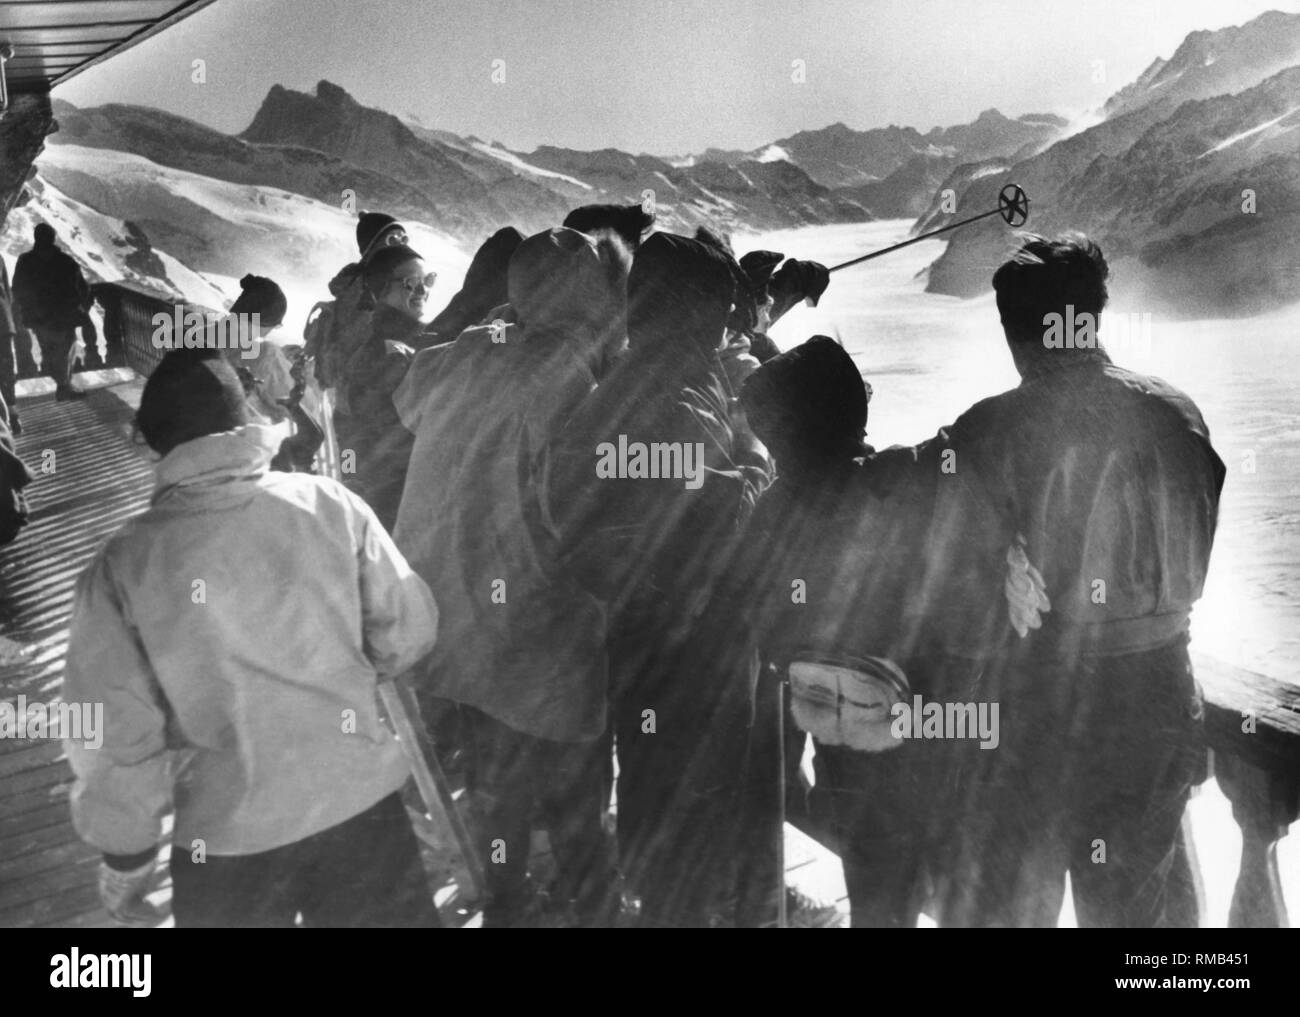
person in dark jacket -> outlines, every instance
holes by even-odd
[[[524,238],[515,227],[504,227],[487,239],[474,254],[461,289],[453,296],[447,305],[424,329],[429,344],[453,341],[466,329],[483,323],[490,311],[508,302],[508,267],[511,257]]]
[[[394,400],[416,439],[394,538],[443,606],[442,639],[429,667],[427,691],[459,705],[487,888],[483,923],[496,927],[525,925],[535,920],[538,902],[528,880],[530,833],[538,822],[547,827],[558,873],[551,902],[574,909],[570,918],[583,927],[609,924],[617,904],[613,851],[603,825],[608,681],[603,606],[562,569],[555,540],[542,524],[541,484],[546,449],[570,415],[594,389],[603,346],[621,342],[629,253],[615,234],[595,239],[564,227],[540,233],[519,244],[509,265],[509,299],[519,321],[499,331],[486,327],[468,329],[452,343],[420,352]]]
[[[705,925],[727,891],[735,855],[735,812],[748,730],[752,677],[745,646],[728,637],[735,623],[703,616],[756,495],[767,481],[767,458],[756,446],[747,448],[730,427],[732,399],[718,355],[739,282],[739,268],[725,252],[685,237],[657,232],[640,246],[629,277],[628,352],[572,418],[552,456],[547,504],[568,568],[608,606],[612,705],[618,755],[618,841],[624,874],[642,899],[642,921],[649,925]]]
[[[422,330],[421,318],[433,280],[418,253],[406,246],[387,247],[370,257],[365,268],[365,288],[376,304],[366,341],[356,348],[343,366],[338,386],[340,399],[333,419],[343,483],[367,502],[390,533],[396,521],[413,441],[411,433],[403,426],[392,399],[418,347]]]
[[[407,246],[408,236],[404,225],[385,213],[365,211],[359,215],[355,233],[359,256],[358,260],[345,265],[328,284],[333,301],[318,306],[321,310],[310,315],[304,335],[304,356],[302,361],[307,384],[320,389],[333,388],[338,385],[343,366],[369,334],[374,305],[365,288],[365,267],[370,258],[386,248]]]
[[[75,259],[57,248],[55,230],[45,222],[34,227],[34,248],[19,256],[14,275],[13,292],[25,325],[35,331],[41,352],[43,373],[50,375],[56,383],[56,398],[65,399],[81,396],[71,385],[71,353],[76,340],[76,329],[83,324],[89,302],[89,288]]]
[[[912,511],[920,493],[905,488],[925,481],[908,468],[874,463],[863,441],[870,393],[849,354],[829,337],[819,335],[762,365],[747,381],[740,399],[754,430],[776,460],[777,478],[757,502],[736,567],[728,577],[735,613],[745,618],[759,644],[765,676],[749,778],[754,878],[766,880],[766,900],[780,883],[775,840],[782,835],[772,800],[779,780],[777,731],[775,682],[784,678],[791,661],[810,653],[825,659],[894,661],[912,679],[911,690],[930,698],[934,691],[910,669],[910,648],[922,638],[907,630],[903,610],[922,552],[927,518]],[[905,927],[915,925],[921,902],[921,879],[927,855],[929,744],[905,742],[875,753],[817,741],[814,767],[817,781],[808,806],[816,821],[830,831],[843,865],[854,927]],[[804,739],[786,719],[786,760],[798,763]]]
[[[18,343],[29,342],[24,330],[17,323],[7,267],[0,257],[0,399],[9,409],[9,422],[12,435],[21,435],[21,426],[15,405],[16,397],[15,389],[18,363]]]
[[[945,925],[1051,926],[1057,922],[1068,869],[1080,926],[1148,926],[1166,920],[1167,880],[1190,787],[1204,777],[1199,696],[1188,654],[1189,616],[1205,582],[1225,472],[1200,413],[1189,398],[1167,383],[1116,366],[1096,339],[1109,270],[1098,245],[1075,233],[1053,240],[1033,236],[992,277],[1007,344],[1022,380],[1018,388],[979,402],[928,443],[899,453],[938,481],[915,609],[945,622],[935,630],[938,648],[979,675],[978,697],[1001,705],[1001,739],[997,752],[971,752],[962,776],[952,883],[943,905]],[[1051,607],[1038,628],[1009,639],[1007,619],[994,599],[971,593],[995,585],[1011,544],[1041,571]],[[1081,330],[1065,336],[1068,321]]]
[[[28,508],[23,491],[33,479],[31,472],[18,456],[9,424],[8,408],[4,399],[0,397],[0,547],[16,539],[22,527],[28,523]]]
[[[641,204],[618,205],[612,204],[589,204],[575,209],[568,214],[561,225],[590,234],[605,230],[612,230],[620,236],[631,250],[635,253],[649,230],[654,226],[656,217],[654,212],[648,210]]]

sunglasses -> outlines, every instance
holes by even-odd
[[[422,287],[426,292],[432,290],[437,277],[436,272],[430,272],[423,276],[413,276],[390,279],[390,283],[401,283],[408,294],[416,294]]]
[[[408,236],[403,230],[394,230],[387,233],[383,238],[383,245],[391,247],[405,245],[408,241]]]

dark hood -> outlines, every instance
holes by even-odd
[[[711,355],[719,348],[742,273],[734,258],[719,248],[686,237],[659,232],[647,239],[636,252],[628,282],[628,343],[633,352],[696,351]]]
[[[507,270],[511,257],[523,240],[522,233],[513,227],[505,227],[495,233],[483,243],[473,256],[462,287],[451,299],[447,305],[428,325],[427,332],[436,333],[442,340],[452,341],[464,330],[482,322],[492,309],[507,302]]]
[[[767,362],[751,375],[741,390],[741,402],[753,432],[772,452],[782,475],[847,462],[865,453],[862,442],[868,415],[869,392],[851,356],[834,340],[826,336],[816,336]]]
[[[654,225],[655,215],[638,204],[625,205],[593,204],[579,207],[570,212],[561,225],[565,227],[592,234],[600,230],[613,230],[621,236],[631,250],[635,251],[641,243],[643,234]]]
[[[332,295],[336,300],[342,298],[347,291],[357,285],[361,277],[362,267],[358,261],[344,266],[329,283],[329,289]]]
[[[781,253],[763,250],[749,252],[740,258],[739,263],[750,283],[751,288],[756,296],[764,295],[773,275],[785,256]]]

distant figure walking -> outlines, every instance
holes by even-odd
[[[68,399],[82,396],[71,385],[71,353],[76,340],[76,329],[83,325],[90,300],[89,287],[76,260],[56,246],[56,234],[51,226],[42,222],[36,226],[33,233],[34,247],[18,257],[13,283],[13,294],[24,324],[35,332],[41,352],[42,372],[52,377],[56,384],[56,399]]]

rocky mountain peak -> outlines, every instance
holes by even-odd
[[[323,79],[316,84],[315,93],[317,100],[332,106],[357,105],[356,100],[343,88],[327,80]]]

